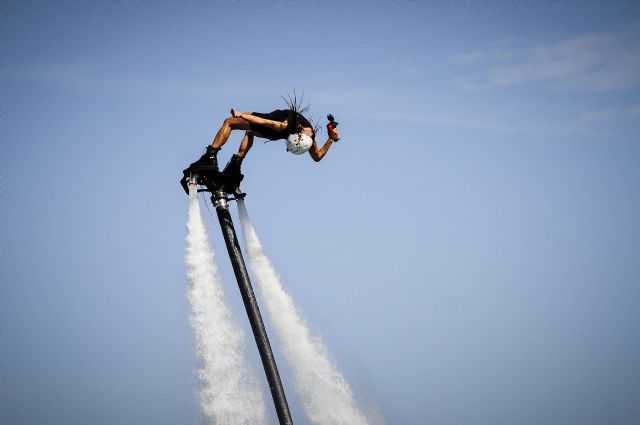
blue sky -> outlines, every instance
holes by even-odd
[[[640,166],[640,4],[606,2],[1,2],[2,284],[1,288],[3,424],[201,424],[195,397],[193,338],[189,327],[183,255],[187,200],[178,183],[182,169],[200,155],[231,107],[265,112],[283,106],[280,96],[295,89],[308,97],[315,120],[333,112],[340,124],[341,140],[321,163],[287,154],[282,144],[258,142],[243,165],[248,208],[265,249],[312,328],[323,337],[362,405],[383,415],[388,424],[635,424],[640,420],[640,309]],[[213,215],[207,218],[234,312],[243,321],[243,310]],[[288,392],[295,423],[307,423],[294,393]],[[234,135],[219,157],[225,163],[242,136]]]

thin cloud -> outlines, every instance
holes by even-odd
[[[585,124],[602,124],[616,122],[624,122],[630,120],[634,120],[640,117],[640,105],[636,104],[636,105],[613,107],[595,110],[590,110],[580,113],[578,117],[578,121]]]
[[[600,92],[630,89],[640,85],[640,32],[633,28],[621,31],[604,33],[593,33],[542,45],[526,46],[513,40],[507,43],[496,43],[476,52],[472,52],[451,57],[450,61],[463,65],[472,65],[481,71],[477,74],[458,77],[454,80],[459,88],[467,90],[476,90],[536,83],[545,84],[557,89],[591,92]]]
[[[483,49],[470,52],[466,52],[450,56],[447,61],[454,64],[475,64],[483,62],[504,62],[517,60],[521,57],[520,46],[526,41],[520,38],[509,38],[491,42],[485,45]]]
[[[640,104],[635,104],[637,105],[633,105],[627,109],[630,117],[636,118],[640,117]]]
[[[152,76],[128,73],[112,74],[92,64],[76,63],[78,64],[51,64],[45,67],[27,70],[7,76],[12,79],[24,79],[48,82],[81,91],[107,90],[113,93],[121,92],[130,95],[134,91],[136,96],[159,97],[169,97],[176,99],[221,98],[239,99],[237,98],[266,99],[274,101],[276,106],[282,106],[281,98],[287,91],[291,91],[297,86],[273,87],[258,83],[247,85],[226,81],[222,84],[214,79],[164,78],[160,76]],[[306,85],[300,90],[311,104],[313,110],[315,104],[342,105],[364,107],[374,105],[381,108],[386,100],[395,94],[395,90],[370,87],[329,90],[325,87]]]
[[[426,111],[423,113],[386,114],[384,118],[399,122],[405,122],[417,124],[434,125],[507,134],[519,134],[540,135],[544,136],[561,134],[568,135],[584,134],[590,131],[584,127],[579,125],[553,122],[541,120],[515,123],[502,121],[498,119],[484,118],[480,118],[467,114],[462,113],[456,114],[444,114],[432,111]]]
[[[609,122],[616,118],[619,114],[617,110],[613,108],[606,108],[606,109],[586,111],[581,113],[578,117],[579,121],[586,123],[604,123]]]
[[[92,64],[76,63],[78,64],[51,64],[45,67],[21,72],[7,77],[14,79],[25,79],[41,81],[57,84],[84,92],[97,90],[102,91],[106,90],[115,93],[121,92],[131,96],[133,92],[137,96],[182,98],[186,99],[224,97],[271,97],[277,99],[283,94],[273,88],[258,87],[227,83],[221,84],[211,81],[195,81],[184,78],[163,78],[137,74],[125,73],[116,74],[110,73]]]

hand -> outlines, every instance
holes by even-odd
[[[231,114],[232,116],[238,118],[236,117],[241,117],[242,113],[237,111],[233,108],[231,110]]]
[[[338,140],[339,138],[338,128],[334,128],[333,130],[328,132],[329,134],[329,138],[334,141],[334,142]]]

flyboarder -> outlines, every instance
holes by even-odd
[[[271,141],[285,139],[287,151],[298,155],[308,152],[312,159],[317,162],[325,156],[331,145],[339,140],[337,126],[331,114],[327,116],[330,122],[327,126],[328,138],[321,149],[316,142],[316,134],[318,129],[313,126],[309,120],[302,115],[309,108],[300,108],[295,99],[288,103],[289,109],[279,109],[268,113],[250,112],[241,112],[231,109],[231,116],[225,119],[214,139],[200,159],[190,165],[188,170],[205,172],[218,171],[217,154],[227,141],[233,130],[244,130],[245,134],[240,144],[238,152],[232,156],[221,173],[228,175],[240,174],[241,163],[253,145],[254,137],[264,138]]]

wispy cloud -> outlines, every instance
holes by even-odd
[[[614,108],[605,108],[607,109],[593,110],[583,112],[578,115],[578,121],[584,123],[595,123],[593,124],[601,123],[605,123],[610,121],[619,115],[619,111]]]
[[[629,117],[630,116],[634,118],[640,118],[640,104],[636,104],[628,108]]]
[[[304,94],[304,100],[310,102],[313,110],[318,106],[336,106],[366,108],[383,107],[386,100],[396,95],[394,90],[375,87],[352,87],[339,89],[327,89],[326,87],[307,84],[302,89],[294,84],[285,86],[268,85],[260,81],[253,81],[246,84],[236,81],[221,80],[214,78],[204,78],[168,77],[161,74],[152,76],[127,72],[113,73],[102,69],[95,63],[77,63],[51,64],[35,69],[29,69],[4,77],[11,79],[26,79],[58,85],[84,93],[105,92],[127,96],[134,96],[152,98],[170,98],[174,100],[189,100],[207,98],[223,98],[238,101],[249,99],[254,103],[261,101],[272,102],[274,107],[283,107],[282,96],[296,89],[299,94]]]
[[[622,122],[630,120],[637,120],[640,116],[640,104],[634,104],[636,105],[631,105],[616,107],[612,107],[595,110],[588,110],[583,112],[578,115],[578,122],[586,124],[601,124],[615,121],[618,122]]]
[[[4,77],[12,79],[27,79],[56,84],[90,94],[92,91],[107,92],[129,96],[141,96],[161,98],[170,96],[174,99],[184,99],[226,97],[266,97],[279,98],[283,93],[274,88],[262,86],[258,87],[226,82],[222,84],[215,79],[166,78],[161,76],[152,76],[127,72],[115,73],[102,69],[98,65],[89,63],[70,63],[58,64],[54,63],[37,69],[30,69]]]
[[[589,131],[583,127],[574,123],[563,123],[543,121],[542,120],[532,121],[508,122],[495,117],[479,117],[466,113],[444,113],[433,111],[427,111],[421,114],[420,113],[402,114],[387,114],[384,118],[400,122],[429,125],[435,125],[449,127],[483,131],[505,134],[522,134],[548,136],[561,134],[568,135],[584,134]]]
[[[450,62],[465,65],[472,65],[475,72],[456,78],[457,87],[464,89],[487,89],[531,83],[542,83],[558,89],[599,92],[630,89],[640,85],[640,32],[636,27],[612,32],[592,33],[544,44],[530,45],[524,40],[510,40],[489,45],[478,51],[465,53],[450,57]]]

